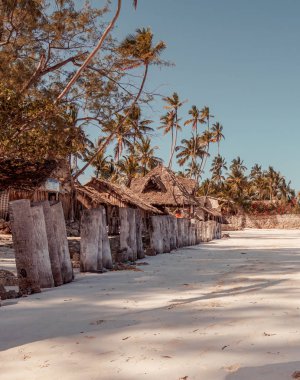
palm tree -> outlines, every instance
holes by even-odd
[[[218,146],[218,156],[220,155],[220,151],[219,147],[220,145],[220,141],[225,138],[223,134],[222,135],[223,127],[219,122],[215,122],[217,123],[213,124],[212,129],[211,128],[214,137],[214,141],[217,142]]]
[[[118,50],[120,55],[122,58],[122,65],[127,65],[131,68],[140,66],[144,66],[144,72],[141,84],[137,94],[133,100],[130,109],[125,114],[123,118],[118,123],[115,130],[107,137],[104,144],[99,149],[101,150],[107,147],[115,135],[125,122],[130,113],[131,109],[133,109],[137,103],[143,91],[150,64],[163,64],[159,57],[166,47],[165,43],[162,40],[153,46],[153,34],[150,28],[137,29],[137,30],[135,35],[129,35],[121,44]],[[95,157],[94,155],[82,169],[78,171],[74,178],[78,178],[93,161]]]
[[[136,178],[137,177],[141,174],[142,170],[140,164],[135,155],[128,155],[130,156],[126,156],[116,164],[116,165],[118,172],[118,181],[120,182],[124,182],[124,184],[128,187],[130,187],[132,179]]]
[[[110,179],[114,172],[114,164],[111,156],[106,154],[105,150],[104,150],[97,154],[96,158],[93,162],[92,166],[95,167],[95,174],[96,178],[99,178]],[[86,152],[85,156],[85,160],[86,160],[90,159],[88,158],[93,155],[95,151],[97,151],[99,147],[103,142],[103,138],[99,139],[96,145],[93,144],[89,147],[91,148]]]
[[[210,118],[213,118],[214,116],[210,114],[210,110],[208,106],[205,106],[201,109],[200,114],[201,122],[207,124],[207,129],[209,132],[210,128]]]
[[[118,162],[122,155],[125,148],[132,149],[132,141],[135,133],[132,129],[131,125],[127,123],[122,124],[122,126],[118,128],[118,123],[123,117],[123,115],[119,114],[116,116],[116,120],[112,120],[108,123],[103,126],[102,131],[106,134],[110,135],[112,133],[117,129],[117,132],[114,133],[114,139],[116,142],[114,149],[114,157]]]
[[[201,118],[199,109],[198,109],[194,104],[188,112],[189,115],[191,115],[191,118],[185,121],[184,126],[186,126],[192,124],[192,130],[195,131],[195,135],[197,138],[198,134],[198,123],[203,123],[203,119]]]
[[[178,131],[181,130],[181,126],[179,125],[178,110],[184,103],[185,102],[180,101],[178,94],[174,92],[171,97],[164,97],[163,100],[168,104],[163,108],[168,109],[169,109],[174,116],[171,120],[173,121],[170,125],[171,137],[172,135],[171,151],[170,158],[168,166],[170,168],[172,168],[172,163],[173,157],[177,143],[177,141]]]
[[[192,162],[189,162],[186,169],[185,170],[185,176],[189,178],[195,178],[198,183],[199,178],[201,174],[200,169],[200,165],[196,163],[191,161]]]
[[[244,165],[244,161],[238,156],[237,158],[233,159],[231,165],[230,164],[230,169],[232,172],[233,173],[235,172],[240,173],[238,172],[244,173],[247,169],[248,168]]]
[[[223,170],[227,170],[227,168],[225,158],[224,158],[219,155],[217,156],[216,156],[212,162],[212,166],[210,170],[212,174],[212,181],[218,185],[220,185],[225,179],[225,177],[223,175]]]
[[[190,140],[186,139],[181,140],[181,146],[176,146],[175,150],[180,152],[175,156],[177,157],[179,166],[183,166],[187,161],[191,160],[192,164],[192,167],[196,167],[197,163],[196,165],[197,158],[203,158],[207,153],[205,149],[204,148],[206,145],[202,141],[200,137],[196,138],[197,137],[193,136],[189,139]]]
[[[159,149],[158,148],[157,146],[151,146],[151,139],[148,137],[141,136],[141,137],[136,143],[134,147],[135,149],[135,154],[137,158],[138,161],[142,167],[144,177],[147,173],[147,172],[151,170],[158,165],[162,163],[162,159],[156,156],[155,155],[155,150]]]
[[[106,28],[99,41],[95,48],[90,53],[74,75],[57,98],[56,102],[60,101],[70,90],[71,88],[78,79],[83,71],[87,68],[89,64],[95,56],[100,50],[105,40],[113,28],[120,14],[122,4],[122,0],[118,0],[117,7],[116,11],[111,21]],[[136,10],[137,6],[138,0],[133,0],[133,5]]]
[[[202,142],[206,147],[206,153],[207,154],[203,155],[200,167],[201,169],[201,176],[203,173],[207,162],[207,158],[210,156],[209,151],[210,143],[213,142],[213,135],[211,131],[207,130],[206,129],[200,137],[200,139]]]

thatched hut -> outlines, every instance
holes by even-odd
[[[123,187],[102,179],[93,178],[84,186],[76,186],[76,198],[78,203],[84,208],[95,208],[101,205],[105,206],[109,231],[109,234],[118,234],[120,225],[119,216],[119,207],[127,207],[141,210],[143,218],[147,223],[148,216],[161,214],[162,212],[145,201],[136,196],[130,189]]]
[[[197,189],[197,184],[194,180],[178,176],[177,176],[169,169],[160,165],[148,173],[145,177],[132,180],[130,189],[142,200],[147,200],[152,205],[164,212],[174,211],[178,209],[182,210],[186,214],[190,215],[198,204],[195,198],[195,194]]]
[[[17,159],[2,159],[0,162],[0,219],[8,219],[8,202],[20,199],[29,199],[34,202],[43,200],[56,201],[61,201],[64,209],[65,217],[69,217],[71,207],[70,182],[70,172],[68,164],[65,160],[55,161],[57,160],[46,160],[42,162],[27,162]]]
[[[169,169],[161,165],[159,165],[147,174],[145,177],[132,180],[130,189],[141,199],[146,201],[163,212],[166,213],[177,214],[179,212],[180,216],[191,217],[196,217],[201,220],[205,220],[212,219],[217,220],[221,217],[221,213],[217,210],[212,210],[211,206],[203,204],[197,196],[198,185],[195,180],[175,175],[175,173]]]

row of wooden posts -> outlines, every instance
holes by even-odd
[[[42,288],[47,288],[64,284],[73,281],[73,270],[68,245],[66,228],[63,210],[62,206],[60,202],[52,205],[47,201],[30,204],[32,203],[28,200],[23,199],[10,202],[9,207],[11,225],[18,279],[19,279],[19,290],[21,294],[27,294],[40,292]]]
[[[148,255],[153,255],[170,252],[178,248],[195,245],[201,243],[221,238],[221,224],[214,220],[204,221],[182,218],[178,219],[169,215],[151,216],[149,229],[150,241],[150,247],[144,249],[142,236],[143,232],[143,224],[141,211],[137,209],[127,208],[119,208],[120,228],[120,247],[116,259],[121,262],[134,261],[145,257],[145,253]],[[107,229],[105,219],[105,211],[104,206],[96,209],[84,210],[81,219],[81,250],[80,254],[81,266],[81,271],[86,272],[93,272],[100,271],[104,268],[110,269],[112,266],[111,254],[107,234]]]
[[[74,277],[68,245],[65,221],[62,206],[60,202],[53,204],[46,201],[31,204],[29,200],[17,200],[10,203],[10,216],[20,292],[26,294],[40,292],[42,288],[47,288],[64,284],[72,281]],[[175,249],[187,246],[191,246],[217,238],[221,238],[221,225],[214,220],[204,221],[185,219],[178,219],[169,215],[151,216],[149,229],[150,241],[150,247],[144,249],[142,236],[145,224],[140,210],[129,208],[119,208],[120,224],[120,248],[116,258],[119,261],[126,262],[144,258],[145,254],[152,255],[169,252]],[[80,271],[85,272],[100,272],[104,269],[113,269],[113,263],[107,228],[106,209],[102,206],[98,208],[83,210],[80,227]]]

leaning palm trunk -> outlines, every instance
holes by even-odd
[[[149,63],[145,63],[145,69],[143,79],[139,91],[130,107],[122,119],[119,123],[114,131],[107,137],[105,141],[94,154],[88,162],[84,165],[82,169],[80,169],[74,177],[74,180],[78,178],[86,169],[87,167],[93,163],[97,156],[99,154],[105,150],[105,149],[111,141],[116,133],[118,133],[118,132],[123,125],[127,118],[129,116],[140,97],[142,93],[145,83],[148,72]]]
[[[73,85],[77,80],[81,74],[86,68],[90,62],[101,48],[107,36],[114,26],[116,21],[118,18],[120,13],[122,2],[122,0],[118,0],[118,4],[116,12],[112,20],[107,27],[95,48],[93,50],[88,56],[84,62],[72,78],[58,97],[56,101],[57,102],[59,102],[70,90]]]

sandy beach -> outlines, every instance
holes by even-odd
[[[42,293],[25,298],[3,301],[0,310],[0,380],[54,380],[114,380],[164,379],[169,380],[242,380],[265,379],[280,380],[291,379],[294,372],[300,370],[300,233],[296,230],[246,230],[230,233],[230,238],[212,242],[145,259],[136,271],[109,272],[104,274],[77,274],[74,282],[58,288],[44,290]]]

